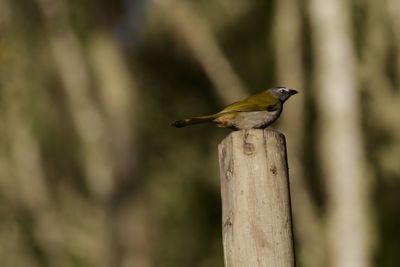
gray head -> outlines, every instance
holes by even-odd
[[[276,97],[280,99],[281,102],[284,102],[291,96],[298,93],[296,90],[284,87],[274,87],[267,90],[267,91]]]

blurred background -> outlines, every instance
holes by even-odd
[[[172,120],[216,112],[224,105],[276,85],[295,88],[301,92],[289,100],[279,121],[272,127],[285,133],[287,139],[296,244],[296,260],[301,267],[333,266],[338,267],[398,266],[400,261],[400,2],[396,0],[310,0],[304,1],[190,0],[0,0],[0,265],[7,267],[61,266],[66,267],[113,266],[117,267],[182,266],[214,267],[223,265],[217,144],[231,131],[206,124],[177,130],[169,126]]]

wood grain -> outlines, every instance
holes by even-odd
[[[220,175],[221,179],[222,214],[224,257],[225,267],[246,266],[290,267],[295,266],[291,217],[290,198],[285,140],[284,135],[276,131],[268,129],[264,130],[252,129],[233,132],[224,139],[219,146]]]

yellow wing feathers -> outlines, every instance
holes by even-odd
[[[264,92],[249,97],[244,100],[233,103],[229,105],[220,112],[218,113],[235,112],[256,111],[269,110],[274,109],[275,106],[279,105],[279,99],[271,95]]]

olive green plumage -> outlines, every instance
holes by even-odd
[[[208,122],[216,123],[220,127],[227,127],[235,129],[265,128],[274,122],[281,114],[284,102],[292,95],[296,94],[297,91],[289,88],[281,87],[274,87],[242,100],[232,103],[219,112],[211,115],[195,117],[187,119],[175,121],[172,125],[176,127],[184,127],[190,125]]]

